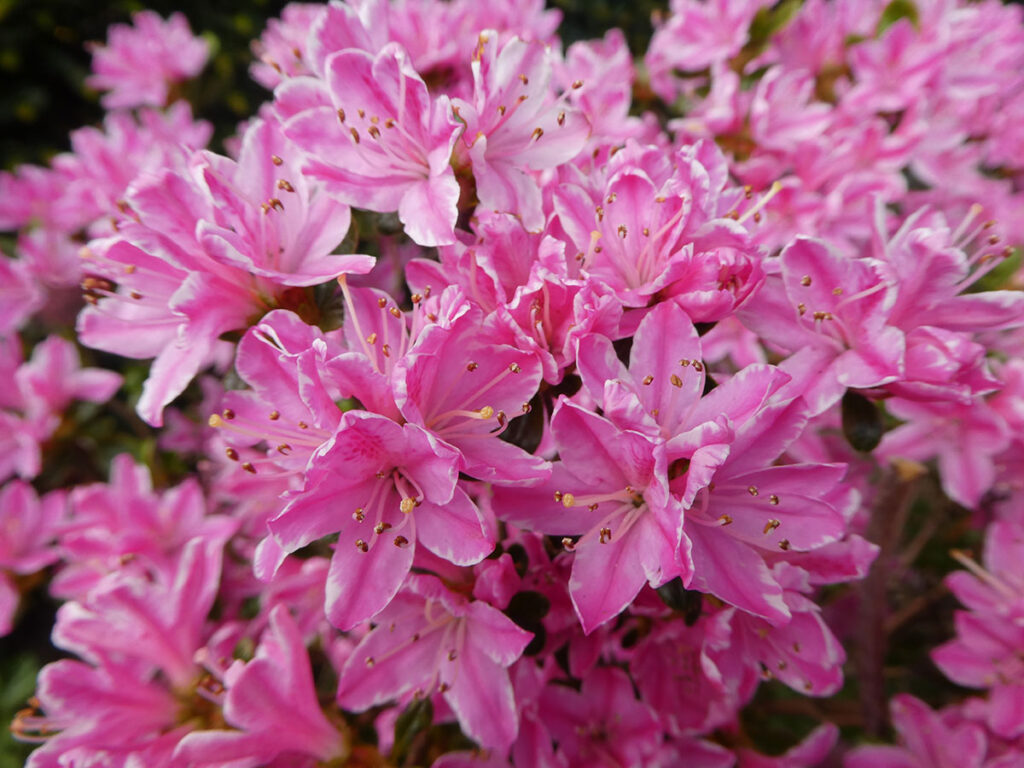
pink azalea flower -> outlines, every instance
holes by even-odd
[[[292,2],[283,8],[279,19],[271,19],[260,37],[251,44],[253,53],[257,59],[250,67],[250,72],[254,80],[272,91],[287,78],[311,74],[307,44],[310,31],[322,16],[328,13],[328,7],[320,4]]]
[[[186,761],[191,766],[257,766],[272,763],[282,756],[307,755],[326,762],[346,756],[348,747],[342,735],[326,718],[318,702],[306,647],[294,621],[284,605],[279,605],[270,613],[270,622],[251,661],[234,663],[227,671],[224,682],[227,688],[222,711],[226,723],[237,730],[213,730],[193,731],[182,739],[175,751],[175,757]]]
[[[331,533],[339,533],[328,581],[327,615],[337,627],[348,630],[379,612],[394,598],[411,567],[418,542],[438,556],[460,565],[476,563],[492,551],[495,539],[494,526],[456,483],[457,453],[415,424],[399,425],[383,416],[352,410],[342,417],[336,435],[319,449],[310,461],[303,490],[293,495],[284,511],[269,523],[272,534],[285,552],[290,552]]]
[[[623,765],[644,765],[659,748],[662,735],[653,711],[635,698],[632,685],[626,673],[616,668],[598,668],[586,677],[579,692],[565,686],[548,686],[541,695],[541,709],[544,722],[568,760],[570,768],[589,766],[613,767]]]
[[[41,306],[43,297],[31,277],[24,261],[9,258],[0,251],[0,336],[6,337],[18,330],[35,311]]]
[[[411,692],[422,696],[440,693],[456,715],[465,734],[482,746],[504,753],[515,738],[520,723],[507,668],[520,656],[532,636],[492,607],[480,601],[470,602],[446,589],[436,577],[425,575],[410,577],[406,587],[376,619],[377,625],[359,644],[341,671],[337,701],[344,708],[360,712]]]
[[[112,26],[109,31],[107,44],[93,49],[93,75],[87,79],[87,85],[93,89],[111,91],[101,99],[106,109],[129,108],[146,105],[163,106],[167,103],[171,86],[195,76],[202,70],[209,54],[209,46],[205,40],[193,36],[187,20],[182,13],[173,14],[165,22],[156,12],[142,11],[134,14],[132,26],[121,24]]]
[[[952,727],[943,720],[942,713],[932,711],[922,702],[912,696],[901,694],[892,699],[890,706],[894,726],[900,737],[901,746],[862,746],[847,755],[844,761],[845,768],[981,768],[985,763],[986,741],[984,730],[976,725],[967,723]]]
[[[821,764],[833,750],[839,738],[839,729],[831,723],[825,723],[814,730],[799,744],[780,756],[770,757],[759,754],[749,749],[739,749],[737,768],[804,768]]]
[[[32,574],[58,560],[58,554],[53,545],[57,530],[66,513],[66,496],[60,492],[51,493],[40,499],[32,487],[22,481],[14,480],[0,488],[0,637],[10,633],[19,601],[19,589],[14,580],[16,576]]]
[[[448,162],[461,129],[447,97],[432,98],[401,46],[389,45],[375,55],[355,49],[338,51],[326,60],[326,84],[307,78],[294,78],[281,87],[276,95],[287,118],[286,133],[308,156],[303,170],[315,178],[323,180],[329,192],[352,206],[383,212],[397,211],[408,235],[420,245],[438,245],[453,242],[460,187]]]
[[[528,171],[553,168],[569,161],[582,149],[590,133],[589,123],[582,113],[567,104],[564,97],[557,100],[551,90],[552,71],[551,54],[544,45],[514,38],[500,46],[496,31],[481,32],[473,63],[474,93],[472,102],[456,100],[455,109],[466,125],[462,147],[471,161],[479,204],[489,210],[518,214],[527,230],[539,231],[544,223],[540,188]]]

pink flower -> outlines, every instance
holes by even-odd
[[[53,492],[40,499],[32,487],[23,481],[14,480],[0,488],[0,637],[10,633],[19,601],[19,589],[12,576],[33,574],[58,560],[58,554],[53,544],[57,530],[66,513],[66,495],[60,492]]]
[[[473,63],[474,93],[472,103],[456,99],[455,108],[466,126],[461,147],[469,155],[480,205],[489,210],[518,214],[527,230],[539,231],[544,223],[540,187],[528,171],[553,168],[569,161],[582,149],[590,133],[589,123],[580,111],[569,106],[563,98],[555,99],[551,89],[552,71],[551,54],[544,45],[514,38],[500,45],[495,31],[481,32]]]
[[[411,576],[406,587],[376,619],[377,625],[359,644],[341,671],[337,702],[346,709],[362,711],[411,692],[419,696],[440,693],[456,715],[465,733],[480,745],[500,752],[507,750],[516,736],[519,720],[507,669],[520,655],[532,637],[491,606],[481,601],[470,602],[446,589],[435,576]]]
[[[462,566],[478,562],[493,550],[495,537],[493,525],[456,483],[457,453],[415,424],[399,425],[383,416],[352,410],[342,417],[336,435],[316,451],[309,464],[303,489],[293,495],[284,511],[268,524],[273,535],[285,552],[290,552],[331,533],[338,533],[327,589],[327,615],[337,627],[348,630],[378,613],[394,598],[411,567],[418,542],[438,556]]]
[[[298,629],[285,606],[279,605],[270,613],[270,622],[251,662],[234,662],[225,675],[226,693],[223,704],[223,718],[234,730],[213,730],[193,731],[182,739],[175,751],[175,757],[187,761],[190,766],[250,766],[265,765],[283,756],[306,755],[329,762],[346,754],[349,748],[342,735],[326,718],[318,703],[307,650]]]
[[[460,187],[448,162],[461,128],[446,97],[432,98],[401,46],[389,45],[375,55],[352,49],[333,54],[326,62],[326,84],[300,77],[289,81],[276,93],[280,108],[288,119],[285,133],[308,155],[304,172],[324,181],[329,192],[352,206],[383,212],[397,211],[410,237],[421,245],[438,245],[453,242]]]
[[[121,24],[112,26],[109,31],[107,45],[93,49],[93,75],[87,79],[87,85],[94,89],[111,91],[101,99],[106,109],[131,108],[145,105],[164,106],[167,102],[171,86],[197,75],[205,65],[210,49],[205,40],[193,36],[187,20],[183,14],[175,13],[165,21],[156,13],[142,10],[134,15],[132,26]]]

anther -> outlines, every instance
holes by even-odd
[[[617,229],[617,232],[622,239],[626,239],[628,231],[625,225],[620,224]]]
[[[256,470],[252,463],[248,462],[244,462],[241,466],[242,466],[243,470],[252,474],[256,474]]]
[[[779,548],[784,551],[788,551],[790,548],[790,543],[788,539],[783,539],[779,541]]]
[[[704,369],[703,363],[697,360],[693,360],[693,366],[694,370],[701,373]]]
[[[554,493],[554,501],[557,502],[561,502],[563,497],[563,495],[561,491],[556,490]]]
[[[365,110],[361,109],[357,109],[357,112],[360,118],[365,118]]]
[[[722,514],[718,519],[723,526],[731,524],[733,520],[731,516],[727,514]]]
[[[643,227],[642,229],[642,233],[645,237],[650,235],[650,231],[648,227]]]
[[[359,144],[361,140],[358,132],[356,128],[351,128],[350,133],[355,143]]]
[[[612,538],[612,533],[611,529],[607,527],[600,528],[599,537],[599,542],[603,544],[610,542]]]
[[[563,126],[565,122],[566,116],[565,111],[560,111],[557,117],[557,122],[559,126]]]
[[[377,524],[374,528],[375,533],[381,534],[392,527],[389,523],[382,521]]]
[[[516,374],[521,372],[521,368],[518,364],[513,362],[509,365],[509,369],[511,373],[516,373]]]
[[[571,86],[575,91],[583,86],[583,81],[578,79],[572,82]]]
[[[491,406],[485,406],[480,408],[478,412],[481,419],[485,419],[484,420],[492,418],[494,414],[494,408]]]
[[[385,119],[384,124],[386,128],[394,128],[396,124],[395,120],[392,118],[389,118]]]
[[[371,125],[367,130],[368,134],[375,139],[379,139],[381,133],[379,129],[376,125]]]
[[[377,338],[377,333],[373,332],[366,337],[366,342],[371,345],[373,345]]]
[[[295,192],[293,185],[288,181],[284,179],[279,179],[277,182],[277,188],[289,192]]]
[[[521,72],[518,76],[518,77],[523,84],[527,85],[529,81],[526,75],[522,73]]]
[[[272,155],[271,158],[272,162],[275,166],[279,166],[283,164],[283,159],[276,155]]]
[[[800,282],[802,286],[807,287],[812,284],[812,279],[809,275],[805,275],[801,278]]]
[[[231,420],[235,418],[235,414],[233,410],[229,409],[225,409],[222,411],[222,415],[225,420]]]
[[[415,500],[409,497],[407,497],[402,499],[400,503],[400,509],[402,513],[406,514],[410,514],[416,506]]]
[[[371,656],[367,656],[365,659],[365,663],[367,667],[373,667],[375,663],[375,659]]]
[[[800,316],[803,316],[806,312],[807,309],[805,304],[803,303],[798,303],[797,306],[798,312]]]
[[[384,344],[381,349],[383,355],[386,359],[390,356],[390,345]]]
[[[564,550],[570,552],[574,551],[575,547],[575,544],[571,538],[567,537],[563,537],[561,541]]]
[[[540,127],[536,127],[531,134],[531,138],[534,140],[539,140],[543,135],[543,129]]]
[[[758,496],[759,492],[757,487],[753,485],[752,485],[748,487],[748,493],[752,496]]]
[[[564,506],[568,508],[573,507],[575,502],[575,496],[571,493],[565,493],[561,495],[561,501]]]
[[[392,316],[396,318],[401,318],[402,314],[400,310],[396,307],[392,307],[388,310]]]
[[[275,421],[279,419],[280,418],[280,414],[276,409],[269,414],[269,419],[273,421]]]
[[[307,423],[303,421],[298,421],[297,424],[298,428],[305,430],[309,428]]]
[[[357,539],[355,543],[355,547],[364,553],[368,552],[369,547],[367,543],[362,539]]]
[[[681,388],[683,383],[680,377],[673,373],[670,377],[670,381],[672,385],[678,388]]]
[[[769,503],[772,505],[778,505],[779,503],[779,498],[777,495],[773,494],[769,496]]]
[[[287,456],[292,452],[292,448],[288,443],[283,443],[277,446],[277,451],[281,454]]]
[[[408,545],[408,539],[401,535],[395,537],[394,541],[394,545],[397,547],[402,548]]]
[[[642,381],[642,384],[646,386],[650,385],[653,381],[654,379],[653,375],[646,375]]]
[[[238,452],[234,448],[228,447],[225,452],[228,459],[235,461],[239,461],[239,456]]]
[[[842,295],[843,291],[843,289],[839,287],[837,287],[832,290],[833,295],[838,296]]]
[[[780,521],[776,519],[769,519],[764,526],[763,533],[767,535],[776,529],[781,525]]]
[[[361,522],[365,519],[365,515],[364,508],[358,507],[354,512],[352,516],[356,522]]]
[[[452,649],[448,652],[447,657],[449,661],[455,661],[458,655],[456,649]]]

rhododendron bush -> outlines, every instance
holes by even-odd
[[[92,86],[109,112],[46,166],[21,166],[0,175],[0,225],[8,234],[0,271],[0,631],[7,648],[26,648],[29,618],[51,606],[52,648],[10,726],[33,767],[379,767],[1009,768],[1024,765],[1024,282],[1015,270],[1024,233],[1024,19],[1020,8],[989,0],[671,0],[645,50],[630,50],[621,30],[570,43],[559,38],[560,13],[537,0],[338,0],[290,5],[254,40],[252,73],[267,99],[222,145],[181,95],[186,80],[200,78],[211,47],[182,17],[141,12],[93,49]]]

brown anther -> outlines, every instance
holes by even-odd
[[[377,339],[377,335],[375,331],[366,337],[366,341],[369,345],[373,345]]]
[[[603,221],[604,213],[604,208],[600,205],[595,206],[595,212],[597,216],[598,222]]]
[[[571,538],[567,537],[563,537],[561,541],[563,548],[567,551],[572,552],[575,548],[575,544]]]
[[[387,304],[387,299],[383,297],[379,297],[377,301],[378,307],[382,309],[386,308]]]
[[[653,375],[646,375],[642,381],[642,384],[646,386],[650,385],[653,381],[654,379]]]
[[[599,542],[603,544],[610,542],[612,538],[612,533],[611,529],[607,527],[600,528],[599,537]]]
[[[143,298],[142,294],[137,291],[133,290],[129,294],[131,298],[135,300],[139,300]]]
[[[385,128],[394,128],[397,122],[392,118],[387,118],[384,122]]]
[[[350,128],[350,133],[355,143],[358,144],[362,141],[356,128]]]
[[[788,539],[783,539],[779,541],[779,548],[784,551],[788,551],[790,548],[790,543]]]
[[[762,219],[762,215],[759,211],[755,211],[752,215],[752,220],[756,223],[760,223]]]
[[[755,497],[759,495],[759,491],[757,487],[753,485],[750,485],[747,490],[750,495]]]
[[[479,367],[478,363],[472,361],[467,364],[466,369],[469,372],[473,372]]]
[[[523,84],[527,85],[529,81],[526,75],[522,73],[521,72],[518,76],[518,77]]]
[[[531,138],[534,140],[538,140],[542,137],[544,132],[541,127],[536,127],[531,134]]]
[[[499,115],[504,116],[508,108],[504,105],[498,105],[497,110],[499,114]]]
[[[628,231],[625,225],[620,224],[617,229],[617,232],[621,238],[625,239]]]
[[[594,503],[590,505],[589,504],[588,509],[590,511],[595,511],[599,508],[599,504],[598,503]]]
[[[681,388],[683,383],[681,378],[675,374],[670,375],[670,381],[672,385],[678,388]]]
[[[380,120],[379,116],[373,115],[375,116],[371,116],[370,121],[373,125],[379,124]]]
[[[361,119],[365,118],[366,112],[365,114],[365,110],[361,109],[357,109],[358,114]]]
[[[992,235],[988,237],[988,242],[990,245],[994,245],[1000,242],[1000,238],[996,235]]]
[[[136,266],[131,264],[123,266],[123,271],[127,274],[133,274],[136,270]]]
[[[779,503],[779,498],[777,495],[773,494],[769,496],[769,503],[772,505],[778,505]]]
[[[367,667],[373,667],[375,663],[375,659],[371,656],[367,656],[365,659],[365,663]]]
[[[575,499],[574,494],[570,493],[562,493],[561,496],[561,501],[563,505],[567,508],[573,507],[575,503]]]
[[[449,683],[441,682],[438,686],[438,692],[442,694],[447,692],[450,688]]]
[[[1013,255],[1013,247],[1007,246],[1002,250],[1001,254],[1004,258],[1008,258]]]
[[[658,196],[655,198],[655,202],[661,204],[661,203],[665,203],[667,199],[665,196]]]
[[[454,661],[457,659],[458,655],[457,651],[454,649],[452,649],[448,652],[447,657],[449,661]]]
[[[781,525],[780,521],[776,519],[769,519],[764,526],[763,533],[767,535],[776,529]]]
[[[744,185],[744,195],[745,199],[751,199],[753,193],[751,185]]]
[[[798,303],[797,307],[799,315],[802,316],[805,314],[807,309],[805,304],[803,303]]]
[[[364,508],[358,507],[353,514],[353,519],[357,522],[361,522],[365,519],[365,515]]]
[[[731,524],[733,520],[731,516],[727,514],[722,514],[718,519],[723,526]]]
[[[269,418],[271,421],[275,421],[279,419],[280,415],[279,411],[275,410],[269,414]]]
[[[578,89],[582,87],[583,85],[583,81],[578,79],[572,82],[571,87],[574,89]]]
[[[649,228],[647,227],[643,227],[642,230],[642,234],[645,236],[649,236],[650,232]]]
[[[496,418],[500,427],[504,428],[507,422],[507,416],[505,412],[499,410],[497,413]]]
[[[227,458],[233,461],[239,461],[239,455],[236,449],[228,447],[225,451]]]
[[[355,543],[355,547],[359,550],[364,553],[368,552],[369,547],[367,543],[362,539],[357,539]]]
[[[378,479],[384,479],[387,475],[386,471],[380,470],[375,473],[375,477]]]
[[[809,287],[812,283],[812,278],[808,275],[804,275],[800,281],[801,285],[805,287]]]
[[[556,490],[555,492],[554,490],[554,501],[559,503],[562,499],[563,495],[561,491]]]
[[[303,421],[298,421],[297,424],[298,428],[303,429],[303,430],[308,429],[308,424]]]
[[[288,181],[284,179],[279,179],[277,182],[277,188],[288,192],[295,192],[293,185]]]
[[[395,537],[394,541],[394,545],[397,547],[402,548],[408,545],[408,539],[401,535]]]
[[[222,411],[222,415],[225,420],[231,420],[235,418],[235,412],[228,408],[227,408]]]
[[[286,456],[290,454],[293,450],[291,446],[287,443],[283,443],[278,445],[276,450],[281,454]]]
[[[418,305],[422,301],[422,297],[419,293],[415,293],[411,295],[410,300],[413,305]]]
[[[521,368],[518,364],[513,362],[509,365],[509,369],[512,373],[516,373],[516,374],[521,372]]]
[[[243,470],[252,474],[256,474],[256,470],[251,462],[245,462],[241,464]]]
[[[272,162],[275,166],[279,166],[283,164],[283,159],[276,155],[272,155],[271,158]]]
[[[386,359],[390,356],[390,345],[384,344],[381,349],[383,355]]]
[[[527,414],[532,410],[532,406],[528,402],[521,405],[521,409],[522,413]]]
[[[391,524],[382,521],[377,524],[374,528],[375,533],[381,534],[392,527]]]
[[[389,313],[396,318],[402,318],[402,313],[398,308],[393,306],[389,309]]]
[[[693,360],[693,366],[694,370],[701,373],[704,369],[703,363],[697,360]]]
[[[559,126],[563,126],[565,122],[566,117],[566,113],[564,111],[560,111],[557,117],[557,123]]]
[[[836,296],[838,296],[842,295],[843,291],[843,289],[839,287],[837,287],[833,289],[832,294]]]
[[[679,362],[680,366],[685,367],[686,367],[690,366],[693,361],[692,361],[688,359],[681,359]]]
[[[373,139],[379,139],[381,133],[379,128],[375,125],[371,125],[367,128],[367,132]]]
[[[814,320],[830,320],[834,318],[830,312],[822,311],[814,311],[813,316]]]

